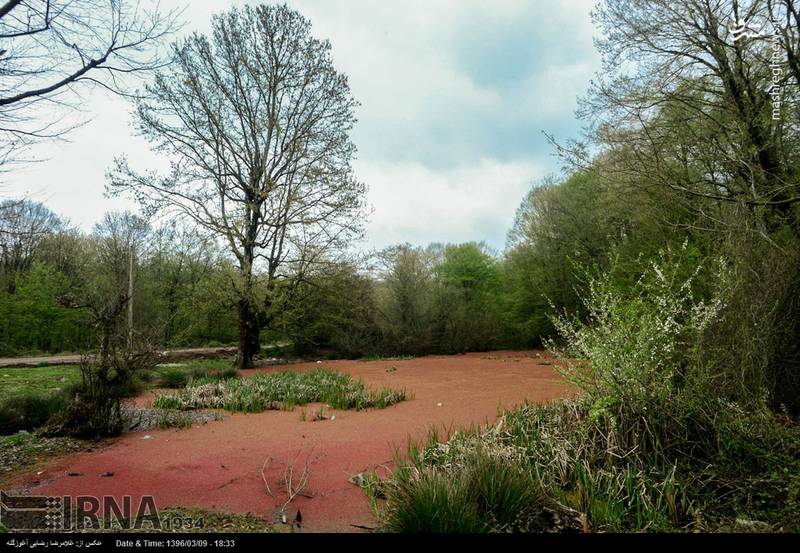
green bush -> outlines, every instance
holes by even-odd
[[[115,436],[122,432],[124,426],[121,399],[140,393],[142,385],[138,378],[138,373],[152,368],[157,357],[153,351],[113,351],[104,359],[87,358],[82,361],[80,368],[81,382],[75,386],[71,401],[58,417],[54,417],[46,430],[46,434],[84,438],[93,438]]]
[[[44,425],[55,415],[63,411],[69,403],[69,390],[47,396],[27,395],[10,398],[0,404],[0,435],[13,434],[20,431],[31,431]]]
[[[706,400],[705,392],[713,389],[715,375],[705,371],[700,359],[698,346],[705,332],[718,317],[724,303],[723,295],[727,289],[725,268],[721,265],[717,273],[719,295],[709,300],[698,299],[693,282],[701,267],[696,268],[686,277],[688,260],[684,256],[687,252],[686,247],[676,252],[667,251],[630,287],[618,287],[608,273],[589,282],[585,300],[588,317],[585,321],[565,313],[554,315],[553,322],[564,342],[547,341],[556,355],[567,361],[559,367],[562,374],[593,402],[593,417],[613,417],[615,410],[622,408],[628,413],[642,414],[650,409],[648,416],[694,413],[694,400]]]

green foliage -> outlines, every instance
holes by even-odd
[[[458,482],[454,482],[446,475],[430,469],[417,476],[399,482],[392,498],[392,512],[387,517],[388,521],[384,528],[388,532],[419,533],[473,533],[485,531],[486,523],[481,519],[474,501],[468,495],[468,487]]]
[[[216,408],[242,412],[257,412],[268,410],[291,409],[296,406],[311,403],[324,403],[335,409],[353,409],[384,408],[406,399],[406,391],[396,391],[385,388],[379,391],[368,391],[362,381],[354,381],[346,374],[318,369],[310,372],[286,371],[255,375],[249,378],[221,380],[215,379],[203,379],[192,381],[188,387],[176,393],[160,395],[154,402],[154,406],[163,409],[193,409]]]
[[[498,345],[502,334],[499,303],[501,280],[500,264],[481,245],[470,243],[445,247],[443,260],[433,268],[437,280],[434,294],[434,334],[437,344],[437,351],[443,353],[461,353],[469,351],[485,351]]]
[[[432,332],[432,310],[433,266],[436,253],[431,248],[424,250],[406,245],[388,249],[382,254],[386,267],[383,277],[383,281],[378,291],[379,326],[385,338],[387,353],[419,355],[431,351],[433,345]]]
[[[775,239],[781,241],[772,244],[749,236],[733,236],[723,247],[730,261],[730,292],[720,317],[707,331],[699,349],[705,363],[713,366],[720,376],[716,384],[739,403],[749,403],[766,395],[771,407],[778,412],[800,413],[800,327],[800,257],[800,249],[792,237],[784,235]]]
[[[69,293],[71,286],[66,276],[51,265],[36,260],[28,271],[17,276],[15,289],[13,294],[0,290],[0,312],[4,313],[0,321],[0,353],[5,355],[29,351],[47,351],[56,352],[80,349],[79,345],[87,341],[86,320],[83,314],[63,307],[57,304],[56,299],[59,295]]]
[[[551,518],[547,513],[548,501],[541,488],[535,474],[520,455],[518,449],[511,447],[497,447],[495,443],[488,447],[474,441],[465,440],[466,434],[457,434],[443,447],[433,437],[423,449],[410,448],[408,457],[401,462],[391,481],[379,487],[388,499],[385,509],[378,511],[384,530],[392,532],[518,532],[541,531],[545,529],[545,522]]]
[[[381,280],[376,286],[377,327],[381,330],[375,350],[382,355],[420,355],[430,353],[457,353],[490,349],[500,344],[502,334],[499,299],[501,292],[501,269],[499,263],[482,244],[467,244],[443,246],[435,244],[423,249],[406,245],[388,249],[381,254],[385,267]]]
[[[612,281],[615,264],[606,275],[590,280],[585,300],[587,316],[585,322],[565,313],[554,316],[554,325],[567,346],[562,349],[554,342],[549,343],[559,357],[583,360],[567,362],[562,371],[568,379],[597,404],[596,412],[599,417],[607,410],[625,404],[625,409],[636,411],[658,404],[663,411],[687,389],[693,395],[713,383],[713,376],[701,369],[697,346],[707,330],[719,316],[728,287],[725,266],[717,271],[718,295],[709,301],[698,300],[694,280],[703,267],[695,267],[690,277],[683,277],[692,261],[688,248],[684,246],[677,252],[668,251],[655,261],[633,286],[621,288]]]
[[[410,449],[390,482],[383,485],[388,501],[379,511],[385,531],[448,531],[454,528],[467,528],[471,531],[549,530],[636,531],[716,530],[725,528],[740,517],[761,521],[771,530],[796,531],[799,483],[797,475],[800,429],[785,426],[774,418],[746,413],[731,404],[707,402],[706,425],[687,436],[677,424],[666,428],[661,448],[638,447],[650,430],[648,424],[664,417],[691,421],[693,417],[660,413],[642,416],[619,409],[614,425],[594,417],[592,401],[581,399],[544,406],[527,405],[506,412],[497,427],[482,431],[459,432],[444,443],[432,442],[419,449]],[[493,484],[484,494],[489,498],[499,495],[502,505],[515,505],[517,516],[512,523],[486,528],[490,515],[474,516],[479,506],[470,494],[477,473]],[[476,469],[475,456],[502,458],[505,476],[496,465],[486,471]],[[506,484],[507,475],[525,475],[520,481],[515,476]],[[498,504],[487,500],[484,505]]]
[[[70,402],[61,414],[52,418],[46,432],[51,435],[68,436],[80,438],[95,438],[115,436],[121,433],[124,426],[121,404],[123,398],[137,395],[142,389],[142,385],[137,377],[140,372],[152,368],[157,357],[150,351],[138,352],[127,350],[122,352],[112,351],[107,357],[87,358],[80,365],[81,381],[76,387]]]
[[[638,188],[604,178],[597,163],[595,168],[577,172],[562,182],[547,181],[531,189],[519,207],[514,225],[509,234],[503,270],[505,324],[508,343],[528,348],[555,334],[551,318],[553,305],[583,318],[586,314],[581,298],[586,291],[587,278],[608,271],[610,258],[616,258],[615,268],[609,277],[621,285],[633,285],[649,262],[661,249],[671,246],[676,247],[686,240],[686,235],[664,221],[669,218],[674,226],[687,220],[685,213],[660,190]]]
[[[44,425],[53,417],[63,412],[69,403],[69,395],[67,391],[44,395],[32,394],[19,395],[3,400],[0,404],[0,435],[12,434],[21,431],[32,431]]]
[[[35,239],[25,260],[0,260],[0,355],[8,356],[47,352],[82,351],[97,348],[89,314],[86,309],[66,308],[61,299],[72,299],[78,304],[95,303],[127,290],[128,268],[128,240],[133,239],[140,245],[149,244],[147,255],[137,256],[134,274],[135,324],[138,334],[145,334],[166,345],[199,346],[211,341],[231,343],[237,340],[236,314],[227,289],[232,268],[227,264],[212,265],[210,247],[201,243],[186,243],[187,239],[166,228],[152,232],[141,226],[142,222],[122,214],[110,214],[90,237],[69,229],[58,229]]]
[[[0,435],[24,430],[31,431],[42,428],[51,433],[57,433],[62,418],[76,396],[82,397],[86,395],[81,368],[76,366],[45,366],[33,368],[5,369],[0,370]],[[144,368],[135,370],[127,377],[119,378],[119,372],[114,370],[112,379],[108,384],[112,393],[124,397],[136,396],[145,386],[182,388],[190,381],[201,380],[207,382],[236,378],[240,375],[230,364],[229,360],[193,360],[180,367],[150,367],[146,363]],[[164,379],[171,379],[172,385],[167,385]]]
[[[299,355],[326,353],[333,357],[357,358],[376,351],[379,338],[376,328],[376,311],[374,283],[367,277],[360,274],[355,267],[346,264],[326,267],[318,273],[311,275],[295,287],[291,301],[287,301],[287,308],[282,314],[282,329],[292,342],[294,352]]]

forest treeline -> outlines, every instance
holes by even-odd
[[[589,315],[583,301],[592,278],[606,274],[619,290],[631,289],[656,260],[669,251],[683,278],[694,276],[693,287],[699,298],[708,299],[723,291],[727,296],[724,316],[707,332],[702,347],[715,363],[726,367],[743,392],[767,388],[779,404],[794,405],[797,375],[797,242],[789,228],[779,227],[771,239],[730,229],[744,214],[733,206],[719,206],[722,229],[709,227],[707,218],[688,208],[678,192],[665,188],[627,185],[602,174],[612,154],[561,180],[550,178],[534,186],[522,200],[503,253],[478,243],[419,246],[398,245],[370,255],[320,263],[293,287],[280,290],[283,308],[261,335],[262,344],[290,344],[295,354],[337,357],[443,354],[538,346],[557,335],[552,318],[564,312],[586,319]],[[64,301],[98,289],[98,279],[115,281],[110,290],[125,290],[133,268],[134,332],[164,347],[234,345],[238,338],[236,299],[230,288],[236,269],[212,240],[201,240],[195,232],[170,225],[153,226],[131,213],[110,213],[89,233],[81,233],[41,204],[29,201],[6,202],[0,213],[3,231],[0,273],[0,356],[96,349],[90,314]],[[720,282],[719,262],[727,263],[727,281]]]
[[[236,298],[229,289],[236,270],[213,240],[203,240],[190,230],[179,230],[173,225],[152,226],[132,213],[110,213],[89,233],[80,232],[42,204],[26,201],[6,201],[0,211],[2,246],[0,262],[0,356],[91,350],[97,337],[89,326],[90,315],[63,299],[82,297],[98,283],[89,273],[101,263],[122,291],[133,276],[133,331],[166,347],[234,344],[238,338]],[[507,314],[502,305],[515,305],[524,274],[509,278],[511,265],[484,244],[467,243],[455,245],[432,244],[424,248],[401,244],[370,255],[320,263],[291,288],[279,291],[285,296],[281,313],[261,336],[263,344],[291,342],[296,353],[337,356],[414,355],[484,350],[505,346],[530,346],[540,343],[540,329],[528,330],[527,314],[522,306]],[[539,300],[540,309],[548,304]]]
[[[648,258],[687,239],[685,233],[659,223],[659,217],[652,216],[654,200],[645,194],[618,194],[591,171],[582,171],[561,182],[549,181],[533,187],[520,205],[505,253],[498,253],[482,243],[434,244],[423,247],[399,244],[369,256],[321,263],[285,294],[284,308],[261,338],[263,343],[291,342],[296,353],[352,357],[356,356],[445,354],[538,346],[555,332],[550,317],[559,309],[578,310],[582,288],[589,274],[607,267],[612,255],[622,261],[617,270],[620,281],[633,281]],[[6,202],[0,216],[3,231],[0,263],[0,356],[87,350],[95,347],[87,313],[61,301],[66,297],[80,297],[98,284],[90,272],[100,262],[124,291],[132,271],[134,332],[148,336],[164,347],[234,344],[238,337],[236,299],[228,288],[236,270],[212,240],[201,240],[196,233],[169,225],[153,226],[131,213],[110,213],[89,233],[79,232],[42,204],[29,201]],[[699,238],[691,247],[698,257],[704,254]]]
[[[135,392],[137,375],[155,364],[154,348],[237,343],[236,369],[251,369],[273,343],[302,356],[355,357],[452,353],[545,345],[558,358],[557,369],[581,393],[548,406],[522,405],[504,412],[494,428],[479,427],[410,447],[390,479],[379,482],[373,472],[367,489],[384,502],[380,527],[393,531],[800,531],[800,434],[796,419],[800,406],[800,10],[795,0],[599,0],[591,15],[602,66],[578,104],[584,130],[577,141],[550,139],[564,171],[533,186],[521,202],[502,253],[479,243],[396,246],[368,254],[354,251],[365,228],[366,188],[354,171],[356,106],[347,78],[334,67],[331,42],[314,36],[310,20],[285,5],[238,6],[213,17],[211,34],[192,33],[171,43],[168,54],[158,55],[177,14],[138,13],[136,3],[112,2],[103,33],[96,31],[94,0],[83,0],[52,14],[14,1],[0,11],[0,28],[16,45],[2,52],[1,133],[0,170],[11,170],[33,143],[70,130],[33,123],[48,113],[30,109],[43,101],[68,108],[71,90],[94,83],[127,95],[119,76],[139,71],[150,78],[134,101],[134,128],[170,165],[163,174],[133,166],[122,153],[109,170],[108,193],[135,199],[148,219],[129,213],[108,213],[91,233],[80,232],[45,206],[27,199],[5,199],[0,205],[0,355],[91,350],[99,354],[82,362],[80,386],[52,400],[20,401],[6,409],[17,428],[31,426],[31,406],[62,415],[55,432],[107,437],[122,431],[120,398]]]

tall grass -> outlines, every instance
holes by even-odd
[[[258,412],[266,410],[291,409],[295,406],[318,402],[325,403],[336,409],[353,409],[384,408],[406,399],[405,390],[398,391],[387,388],[376,391],[368,390],[361,380],[354,380],[346,374],[318,369],[310,372],[285,371],[258,375],[248,378],[221,380],[209,380],[201,379],[191,382],[187,388],[176,393],[163,394],[156,398],[154,406],[166,409],[189,409],[216,408],[239,412]]]
[[[536,482],[531,468],[520,461],[513,447],[505,447],[464,439],[469,434],[458,434],[446,444],[438,444],[434,434],[426,446],[419,449],[413,448],[407,463],[401,463],[388,487],[381,486],[380,490],[391,498],[382,517],[385,531],[400,532],[447,532],[470,533],[493,531],[530,531],[543,529],[551,516],[546,509],[546,496]]]

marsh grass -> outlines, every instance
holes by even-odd
[[[705,421],[707,436],[701,443],[687,435],[677,423],[673,433],[659,435],[660,450],[622,446],[647,424],[646,415],[629,416],[620,411],[613,426],[593,418],[593,403],[583,398],[546,405],[524,405],[506,412],[498,424],[486,430],[471,429],[443,438],[435,433],[424,444],[412,444],[396,462],[397,468],[391,479],[371,487],[385,492],[385,503],[367,489],[383,529],[394,532],[611,531],[742,531],[746,521],[758,521],[759,526],[772,531],[800,531],[800,430],[795,424],[768,414],[747,414],[721,402]]]
[[[382,524],[382,529],[391,532],[413,532],[460,533],[541,531],[552,518],[547,499],[530,466],[520,462],[519,452],[515,447],[502,446],[466,439],[470,434],[458,433],[442,444],[437,441],[438,435],[434,432],[429,437],[428,443],[421,447],[412,446],[390,481],[380,482],[373,473],[364,487]],[[388,496],[385,508],[381,509],[377,500]]]
[[[220,380],[199,379],[192,382],[183,390],[158,396],[154,402],[154,406],[165,409],[191,409],[214,408],[237,412],[259,412],[267,410],[290,410],[297,406],[313,403],[323,403],[334,409],[346,410],[350,409],[359,410],[374,408],[384,408],[406,399],[406,391],[386,388],[376,391],[368,390],[361,380],[354,380],[346,374],[318,369],[310,372],[285,371],[257,375],[247,378]]]

